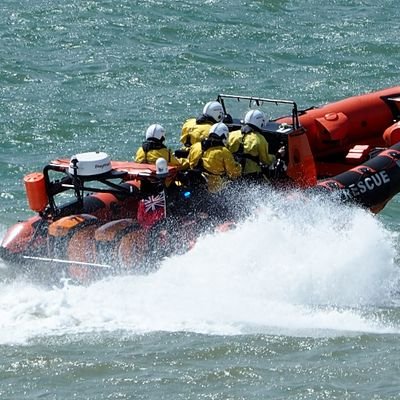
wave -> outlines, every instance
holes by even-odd
[[[46,288],[21,280],[0,283],[0,343],[22,342],[41,336],[124,330],[136,334],[154,331],[188,331],[208,334],[227,335],[255,333],[302,335],[351,334],[355,332],[400,333],[400,323],[397,313],[386,313],[387,309],[394,306],[396,299],[396,288],[399,281],[399,270],[396,264],[397,251],[396,247],[397,235],[388,229],[374,216],[359,208],[340,205],[322,197],[306,197],[294,191],[290,196],[274,193],[258,200],[258,212],[232,230],[203,236],[189,253],[164,260],[159,271],[148,275],[111,277],[87,286],[74,286],[66,282],[63,287]]]

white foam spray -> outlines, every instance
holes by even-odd
[[[113,277],[94,283],[87,287],[66,285],[62,288],[45,289],[26,282],[17,281],[0,284],[0,343],[23,342],[34,337],[61,334],[124,330],[134,334],[153,331],[189,331],[212,334],[277,333],[317,335],[359,332],[400,333],[399,322],[377,317],[379,308],[392,305],[394,287],[400,276],[394,261],[396,254],[394,233],[387,230],[376,217],[361,209],[334,204],[319,197],[305,198],[295,192],[290,197],[272,194],[263,200],[258,212],[233,230],[202,237],[190,252],[164,260],[158,272],[144,276]]]

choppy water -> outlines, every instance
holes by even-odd
[[[326,204],[320,199],[286,199],[273,194],[264,200],[260,213],[233,231],[203,238],[190,253],[166,260],[158,273],[143,277],[115,277],[84,287],[45,288],[29,282],[0,280],[0,398],[155,399],[400,399],[399,363],[400,337],[398,242],[400,203],[398,197],[377,217],[356,209]],[[115,159],[131,158],[149,124],[160,121],[167,129],[169,145],[176,146],[182,120],[199,112],[203,104],[222,92],[292,99],[305,107],[399,84],[400,56],[398,37],[400,14],[397,1],[335,0],[323,3],[311,0],[285,1],[85,1],[3,0],[0,5],[0,181],[0,238],[8,226],[29,215],[21,179],[25,173],[41,169],[44,163],[59,156],[68,157],[79,151],[105,150]],[[0,264],[1,277],[7,273]]]

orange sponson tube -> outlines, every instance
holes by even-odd
[[[38,212],[43,212],[48,204],[48,197],[45,184],[45,179],[42,173],[35,172],[27,175],[24,177],[24,181],[28,203],[31,210]]]
[[[352,97],[325,105],[318,108],[307,110],[299,116],[300,124],[306,129],[308,138],[312,152],[315,158],[347,152],[352,147],[356,144],[361,144],[379,146],[385,145],[382,135],[385,129],[389,126],[393,124],[393,114],[391,109],[384,99],[400,96],[400,86],[389,88],[374,92]],[[287,122],[287,119],[281,119],[277,121]]]

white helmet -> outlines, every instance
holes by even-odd
[[[221,122],[215,124],[210,128],[209,135],[213,134],[223,139],[228,139],[229,135],[229,131],[228,126]]]
[[[263,129],[265,127],[266,123],[266,119],[265,115],[262,111],[258,110],[251,110],[247,112],[245,116],[244,123],[247,124],[254,126],[259,129]]]
[[[215,101],[211,101],[206,104],[203,109],[203,115],[213,118],[216,122],[221,122],[224,116],[224,111],[222,106],[219,102]]]
[[[149,126],[146,131],[146,139],[155,138],[161,140],[165,139],[165,131],[164,127],[159,124],[153,124]]]

